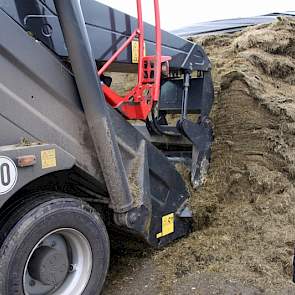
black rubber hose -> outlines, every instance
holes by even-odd
[[[77,86],[80,94],[81,100],[91,135],[101,167],[109,194],[111,199],[111,207],[117,213],[123,213],[128,211],[132,208],[133,202],[130,192],[127,177],[111,121],[107,104],[104,95],[100,86],[101,84],[98,76],[86,27],[80,3],[80,0],[54,0],[59,19],[68,51]]]

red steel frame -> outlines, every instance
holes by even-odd
[[[154,0],[155,20],[156,56],[144,56],[144,26],[142,14],[142,4],[141,0],[137,0],[137,12],[138,26],[131,35],[114,54],[102,67],[98,72],[98,75],[102,75],[108,68],[129,45],[133,41],[135,37],[138,37],[139,47],[138,74],[138,84],[124,97],[119,96],[117,93],[103,83],[102,88],[106,98],[110,105],[115,108],[119,108],[123,115],[129,119],[145,120],[155,104],[158,100],[160,95],[160,89],[162,66],[163,61],[167,63],[172,58],[162,56],[162,39],[160,21],[160,15],[159,2],[158,0]]]

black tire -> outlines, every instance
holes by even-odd
[[[64,228],[71,228],[82,234],[87,240],[91,248],[92,256],[92,269],[90,277],[82,295],[89,295],[100,294],[108,271],[110,251],[108,235],[104,224],[98,213],[87,204],[80,200],[70,197],[72,196],[52,193],[47,193],[39,196],[35,196],[20,207],[18,206],[11,216],[0,230],[0,240],[3,241],[0,250],[0,295],[25,295],[23,284],[23,277],[26,263],[32,251],[39,241],[49,233],[56,230]]]

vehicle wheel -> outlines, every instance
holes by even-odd
[[[67,195],[45,194],[36,202],[37,196],[15,211],[0,231],[0,238],[3,242],[0,251],[0,295],[87,295],[100,293],[107,274],[110,252],[108,235],[104,224],[97,212],[88,205],[80,200],[71,198]]]

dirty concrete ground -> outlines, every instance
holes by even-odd
[[[215,138],[211,168],[205,184],[199,191],[192,191],[191,204],[194,214],[194,231],[191,235],[176,242],[164,249],[157,251],[140,246],[134,246],[130,243],[114,243],[110,273],[103,295],[122,294],[247,294],[295,294],[295,286],[291,283],[292,259],[295,242],[295,189],[294,185],[295,171],[295,20],[280,17],[276,22],[268,25],[259,25],[231,35],[221,35],[194,38],[194,41],[202,45],[208,54],[213,64],[213,77],[215,85],[216,99],[212,115],[215,133]],[[184,177],[187,178],[187,171],[183,169]]]

